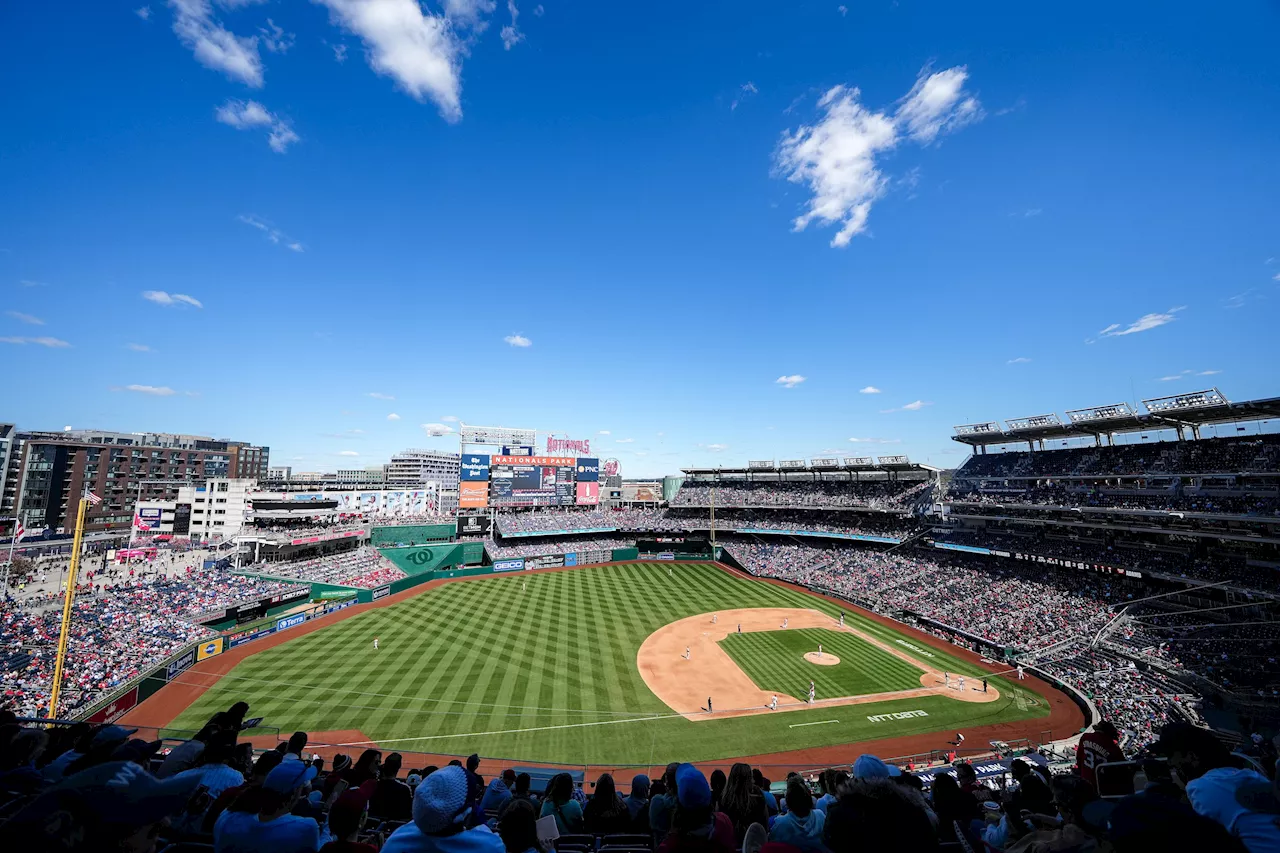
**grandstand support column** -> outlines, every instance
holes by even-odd
[[[76,525],[72,547],[72,552],[65,591],[60,633],[51,688],[49,715],[50,719],[57,719],[58,700],[67,651],[72,610],[82,546],[85,512],[89,502],[87,496],[82,496],[79,502]]]

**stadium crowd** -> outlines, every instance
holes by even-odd
[[[1265,487],[1266,494],[1251,494],[1244,488],[1237,488],[1226,494],[1196,494],[1176,485],[1162,489],[1141,491],[1131,488],[1101,486],[1097,484],[1061,485],[1041,485],[1029,480],[1021,489],[1010,483],[995,488],[978,486],[971,481],[954,481],[947,497],[954,503],[989,506],[1014,505],[1056,507],[1089,507],[1118,509],[1275,517],[1280,514],[1280,497],[1276,497],[1274,485]]]
[[[1196,441],[1158,442],[1023,452],[990,453],[972,456],[956,473],[956,478],[979,478],[1002,479],[1017,477],[1168,474],[1280,473],[1280,434],[1228,438],[1208,438]]]
[[[312,582],[364,587],[374,586],[404,577],[404,572],[397,568],[375,548],[363,547],[358,549],[321,557],[291,562],[274,562],[258,567],[264,573],[279,577],[294,578],[301,582]],[[256,567],[249,566],[250,571]]]
[[[309,735],[298,731],[272,749],[258,750],[239,738],[250,705],[240,702],[214,715],[196,737],[164,753],[162,743],[133,737],[138,732],[117,725],[26,728],[0,717],[0,835],[16,850],[104,851],[211,850],[216,853],[505,853],[647,853],[839,853],[958,850],[1146,853],[1157,850],[1269,853],[1280,848],[1274,744],[1257,739],[1246,752],[1232,752],[1209,731],[1181,721],[1163,724],[1146,750],[1128,751],[1107,719],[1082,737],[1075,762],[1051,770],[1041,755],[1026,753],[995,765],[959,759],[925,773],[866,753],[848,765],[773,781],[744,761],[707,775],[691,764],[669,763],[653,778],[638,772],[624,792],[609,772],[595,778],[589,792],[564,772],[535,789],[529,774],[507,769],[490,776],[478,754],[423,768],[407,768],[404,754],[366,748],[357,758],[337,753],[329,763],[308,751]],[[1101,765],[1136,758],[1123,775],[1102,777]],[[555,824],[554,833],[539,831],[539,816]]]
[[[670,509],[633,509],[577,511],[543,510],[505,513],[497,517],[498,532],[505,537],[566,531],[609,529],[638,532],[688,532],[709,530],[710,514],[693,508],[679,507]],[[899,516],[887,515],[883,517],[849,516],[833,517],[830,511],[774,509],[766,510],[729,508],[716,511],[717,530],[759,529],[772,530],[792,530],[814,533],[901,536],[913,529],[912,521]]]
[[[825,481],[813,482],[743,482],[730,485],[722,482],[714,486],[686,481],[671,500],[670,506],[710,506],[713,498],[717,507],[747,507],[768,506],[791,507],[854,507],[884,509],[903,509],[909,507],[926,491],[932,487],[932,481]]]

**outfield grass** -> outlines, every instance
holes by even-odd
[[[811,679],[818,697],[824,699],[919,688],[923,671],[852,634],[819,628],[730,634],[719,644],[760,689],[805,699]],[[807,662],[804,653],[816,651],[820,643],[825,653],[835,654],[841,661],[835,665],[821,665]]]
[[[999,701],[975,705],[935,696],[853,706],[694,722],[675,714],[649,691],[635,666],[639,646],[650,633],[671,621],[698,614],[745,607],[801,607],[838,615],[838,606],[795,590],[731,575],[710,565],[642,563],[561,572],[499,576],[447,584],[392,606],[370,610],[326,628],[253,655],[235,667],[175,721],[173,727],[196,729],[213,713],[243,698],[266,724],[285,731],[358,729],[391,749],[587,764],[639,764],[670,759],[704,760],[946,730],[1048,715],[1044,700],[1000,677],[991,681],[1003,693]],[[848,624],[889,643],[905,639],[893,629],[850,612]],[[932,647],[928,663],[954,673],[978,676],[977,668]],[[902,669],[881,666],[886,680],[867,679],[861,692],[881,692],[905,684]],[[922,709],[930,716],[884,723],[869,723],[867,715]],[[841,723],[792,728],[792,724],[835,718]],[[832,640],[834,650],[847,634]]]

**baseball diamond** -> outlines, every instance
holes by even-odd
[[[583,764],[639,763],[676,751],[692,760],[711,760],[756,751],[804,750],[877,738],[937,733],[940,747],[948,731],[1046,717],[1049,705],[1029,690],[933,645],[927,658],[899,644],[905,633],[859,612],[797,589],[747,578],[712,564],[636,563],[451,582],[247,656],[172,721],[174,728],[195,729],[215,711],[243,698],[271,725],[283,730],[359,730],[370,741],[391,749],[439,753],[466,751],[531,761]],[[721,648],[733,674],[756,693],[748,703],[726,692],[710,714],[682,704],[652,679],[682,686],[706,703],[708,688],[698,660]],[[718,640],[695,644],[680,639],[662,662],[643,655],[647,640],[693,620],[717,630]],[[941,669],[990,681],[989,694],[966,702],[932,675]],[[814,666],[803,658],[820,643],[841,661],[835,666]],[[838,723],[808,726],[802,723],[831,720],[832,704],[857,702],[858,714],[842,714]],[[811,678],[819,688],[814,707],[802,704]],[[781,694],[780,714],[769,711],[767,691]],[[780,629],[783,612],[792,627]]]

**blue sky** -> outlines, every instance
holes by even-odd
[[[378,464],[403,446],[453,446],[447,417],[586,437],[635,477],[762,458],[900,453],[946,466],[962,460],[951,426],[1218,386],[1233,400],[1276,395],[1280,274],[1280,58],[1276,4],[1082,4],[1047,14],[1024,2],[971,8],[915,2],[620,4],[468,0],[142,1],[4,4],[0,9],[0,101],[6,121],[0,140],[0,366],[9,378],[0,417],[28,428],[90,427],[206,433],[268,443],[274,463],[311,471]]]

